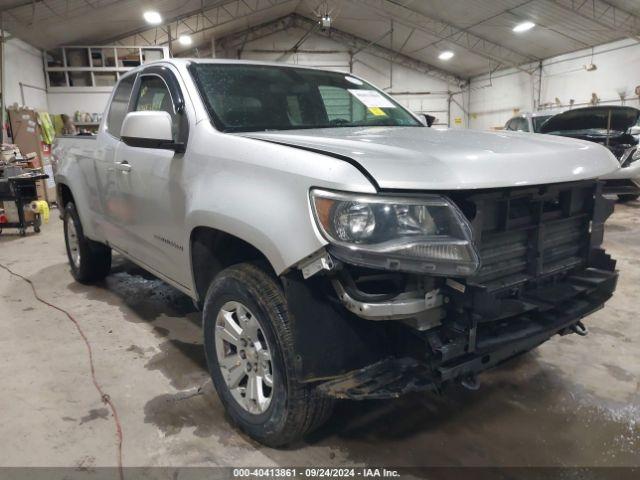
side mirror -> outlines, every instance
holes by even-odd
[[[436,119],[437,118],[433,116],[428,114],[421,113],[417,114],[417,115],[421,121],[425,126],[430,127],[432,126]]]
[[[172,130],[172,119],[169,113],[164,111],[140,111],[128,113],[123,122],[121,130],[121,139],[126,145],[134,147],[173,150],[179,153],[184,152],[185,148],[183,143],[174,142]]]

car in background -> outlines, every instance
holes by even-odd
[[[640,119],[640,110],[626,106],[596,106],[569,110],[554,116],[545,121],[539,128],[539,133],[555,135],[585,140],[601,144],[610,150],[620,162],[620,169],[613,173],[601,178],[605,183],[603,191],[608,194],[616,194],[621,201],[630,201],[638,199],[640,195],[640,154],[638,148],[638,123]]]
[[[616,195],[622,202],[635,200],[640,197],[640,161],[640,152],[638,145],[640,138],[640,110],[632,107],[620,106],[595,106],[562,111],[524,112],[510,119],[505,125],[505,130],[556,135],[585,140],[601,144],[609,149],[620,162],[620,169],[613,173],[600,178],[605,181],[604,190],[605,194]]]
[[[555,111],[525,112],[520,114],[507,121],[503,130],[533,133],[539,133],[540,127],[550,118],[555,115],[563,112],[563,110],[559,110]]]

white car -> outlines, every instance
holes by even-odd
[[[509,119],[505,124],[504,130],[511,131],[516,131],[530,133],[540,133],[540,128],[548,119],[557,114],[564,112],[566,110],[545,110],[538,112],[523,112]]]
[[[327,420],[335,398],[364,399],[393,398],[408,392],[440,389],[456,381],[475,388],[476,374],[541,344],[556,334],[587,334],[583,318],[603,306],[616,287],[615,261],[601,248],[605,220],[613,209],[596,179],[619,168],[615,157],[602,145],[558,137],[429,128],[389,96],[354,75],[287,65],[200,59],[171,59],[145,65],[121,75],[96,137],[59,137],[54,150],[59,166],[56,176],[71,274],[80,282],[98,281],[110,273],[112,251],[118,252],[193,298],[203,309],[203,341],[210,375],[230,418],[252,437],[273,447],[291,443]]]
[[[605,182],[604,190],[606,194],[617,195],[621,201],[636,200],[640,195],[640,161],[640,150],[638,146],[640,130],[640,110],[632,107],[614,106],[597,106],[555,112],[545,111],[521,114],[509,120],[505,126],[505,130],[510,130],[557,135],[586,140],[602,144],[612,151],[620,163],[620,168],[612,174],[601,177]]]

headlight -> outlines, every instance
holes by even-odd
[[[423,196],[416,198],[339,193],[321,190],[311,190],[311,200],[316,221],[322,234],[331,245],[330,252],[345,262],[367,267],[451,276],[469,276],[479,268],[479,258],[472,242],[471,229],[467,220],[455,205],[445,197],[434,195]]]

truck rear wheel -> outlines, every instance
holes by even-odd
[[[82,226],[75,206],[73,202],[69,202],[65,207],[64,216],[64,231],[66,248],[71,272],[75,280],[81,283],[90,283],[101,280],[109,274],[111,267],[112,253],[110,248],[103,244],[90,240],[84,236]]]
[[[333,399],[319,396],[315,387],[297,382],[293,368],[295,355],[289,315],[282,290],[272,276],[253,264],[238,264],[220,272],[209,287],[205,300],[203,318],[205,352],[211,377],[220,398],[229,415],[239,428],[256,440],[271,447],[279,447],[295,441],[326,421],[332,412]]]

